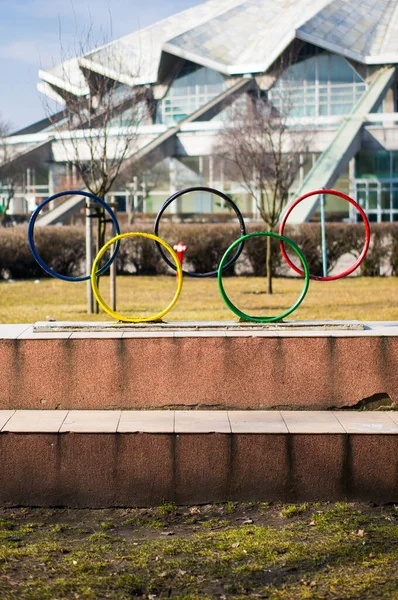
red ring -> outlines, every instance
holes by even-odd
[[[284,236],[284,229],[288,218],[293,209],[302,201],[310,196],[323,194],[326,195],[332,195],[340,197],[347,201],[354,206],[361,215],[365,226],[365,234],[366,234],[364,247],[361,254],[352,266],[340,274],[324,277],[322,276],[310,275],[311,280],[326,281],[330,281],[342,278],[350,274],[360,266],[366,256],[370,242],[370,227],[368,219],[364,211],[358,203],[347,195],[341,192],[334,190],[326,190],[322,189],[307,193],[295,200],[285,214],[280,225],[279,234]],[[297,273],[303,276],[304,272],[293,264],[287,254],[282,240],[280,244],[281,251],[284,258],[288,265]]]

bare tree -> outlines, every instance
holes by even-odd
[[[135,85],[139,74],[139,61],[129,68],[122,56],[107,39],[102,39],[100,44],[93,38],[92,27],[88,31],[76,45],[75,54],[79,55],[77,59],[68,59],[61,43],[61,50],[64,60],[58,69],[61,73],[60,77],[69,89],[75,88],[76,66],[89,92],[85,95],[78,95],[57,88],[55,91],[64,103],[63,119],[59,121],[58,114],[47,97],[44,101],[44,108],[57,136],[58,143],[62,145],[66,163],[72,167],[75,179],[80,181],[87,190],[103,199],[112,188],[120,172],[138,149],[138,128],[145,119],[149,119],[152,105],[148,90],[145,86]],[[93,205],[94,215],[97,219],[96,252],[104,245],[107,219],[103,208]],[[101,45],[101,58],[95,57],[92,64],[87,52]],[[130,83],[126,85],[119,81],[127,78]],[[109,74],[105,75],[96,70]]]
[[[149,157],[144,157],[140,159],[130,161],[128,166],[118,179],[125,182],[126,187],[130,189],[135,200],[127,206],[128,220],[129,225],[133,224],[138,212],[144,207],[152,191],[167,180],[169,176],[169,167],[165,163],[163,155],[155,152]]]
[[[11,130],[11,125],[6,121],[0,119],[0,178],[3,195],[5,198],[5,203],[2,205],[0,215],[0,226],[6,226],[9,222],[9,216],[8,212],[15,194],[15,188],[22,172],[13,164],[11,150],[8,141],[8,136]]]
[[[282,110],[276,110],[263,92],[257,88],[235,103],[231,110],[231,118],[219,136],[214,152],[223,158],[236,174],[237,178],[254,200],[268,231],[272,231],[276,226],[289,197],[289,190],[300,168],[300,156],[308,147],[308,133],[303,131],[293,131],[288,128],[289,102],[285,99]],[[267,293],[272,294],[272,270],[271,237],[267,237],[266,259]]]
[[[44,108],[55,132],[59,134],[57,138],[63,147],[66,162],[70,164],[75,172],[75,177],[83,182],[86,189],[103,199],[111,189],[125,163],[138,148],[138,126],[150,116],[151,102],[147,88],[139,85],[134,86],[122,84],[119,79],[136,81],[139,75],[139,63],[138,58],[133,67],[126,67],[126,62],[116,49],[112,43],[108,43],[108,36],[104,33],[101,40],[94,39],[92,24],[86,33],[75,44],[75,52],[77,59],[69,60],[60,40],[63,62],[58,68],[61,73],[60,77],[69,89],[75,87],[76,70],[70,65],[76,60],[89,92],[83,97],[57,88],[58,96],[62,95],[64,106],[64,118],[59,120],[52,104],[48,98],[44,98]],[[102,46],[100,59],[94,58],[94,63],[98,60],[104,68],[104,72],[112,73],[113,77],[107,76],[95,71],[95,64],[90,65],[89,51],[98,46]],[[103,235],[100,236],[99,244],[103,241]]]

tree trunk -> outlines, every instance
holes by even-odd
[[[97,239],[96,256],[105,243],[105,234],[103,222],[105,218],[104,213],[103,207],[97,208]],[[94,313],[99,315],[99,304],[95,298],[94,305]],[[103,197],[99,195],[100,199],[104,199]],[[99,279],[97,279],[97,286],[99,282]]]
[[[8,222],[10,218],[8,212],[10,208],[12,197],[13,199],[14,194],[11,195],[13,196],[9,196],[4,207],[3,212],[0,213],[0,227],[6,227]]]
[[[272,286],[272,264],[271,247],[271,243],[272,239],[271,236],[267,236],[266,247],[266,269],[267,287],[267,291],[268,295],[273,293]]]

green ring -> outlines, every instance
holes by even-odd
[[[230,310],[243,320],[252,321],[262,323],[267,323],[276,322],[281,320],[298,308],[305,297],[309,287],[310,275],[308,265],[304,255],[298,246],[289,238],[273,232],[265,232],[261,231],[248,234],[233,242],[222,257],[218,270],[218,284],[220,292],[224,301]],[[231,301],[228,297],[224,289],[222,281],[222,273],[224,264],[230,252],[238,245],[246,240],[258,236],[273,237],[290,246],[298,256],[302,264],[305,279],[303,289],[300,296],[293,306],[283,313],[275,317],[259,317],[247,315],[238,309]]]

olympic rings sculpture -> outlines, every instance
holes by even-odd
[[[327,194],[340,197],[348,202],[356,208],[361,215],[364,222],[365,230],[365,241],[363,249],[360,255],[353,265],[341,273],[336,275],[324,277],[320,276],[310,275],[310,279],[321,281],[331,281],[346,277],[359,267],[365,258],[369,248],[370,240],[370,226],[366,215],[360,205],[347,195],[341,192],[334,190],[317,190],[312,192],[305,194],[294,201],[287,210],[281,222],[279,234],[283,235],[287,219],[296,206],[309,197],[316,195]],[[303,277],[304,272],[293,264],[289,258],[286,252],[283,241],[281,241],[280,246],[283,257],[289,266],[297,273]]]
[[[161,320],[163,316],[171,310],[177,302],[181,292],[183,281],[183,274],[181,264],[173,249],[163,240],[157,236],[152,234],[140,232],[128,232],[130,233],[120,234],[111,239],[101,248],[96,257],[92,266],[91,279],[93,291],[96,298],[99,304],[103,309],[107,313],[114,318],[124,322],[130,322],[134,323],[145,322],[152,322]],[[105,302],[100,294],[97,282],[97,267],[100,260],[110,246],[118,242],[122,239],[131,237],[142,237],[153,240],[158,244],[165,248],[171,255],[175,263],[178,277],[177,290],[173,299],[169,305],[160,313],[150,317],[142,317],[132,318],[126,317],[112,310]]]
[[[47,265],[40,257],[36,249],[34,238],[34,228],[38,217],[43,207],[59,197],[71,195],[80,195],[96,202],[108,213],[113,223],[116,234],[120,234],[120,230],[118,222],[114,213],[105,201],[91,193],[83,191],[74,191],[72,190],[58,193],[44,200],[34,211],[30,219],[28,229],[28,242],[32,253],[35,259],[45,272],[54,277],[62,280],[72,282],[85,281],[91,279],[91,273],[85,276],[79,277],[75,277],[65,276],[56,272]],[[118,243],[111,257],[102,268],[98,270],[97,276],[102,275],[110,266],[115,259],[120,245]]]
[[[67,191],[56,194],[43,201],[32,214],[28,229],[29,246],[36,261],[50,276],[66,281],[84,281],[90,279],[94,295],[102,309],[116,319],[122,322],[138,323],[159,321],[175,306],[181,293],[184,275],[203,278],[217,275],[220,293],[228,308],[243,320],[264,323],[278,322],[296,310],[307,294],[310,280],[327,281],[339,279],[348,275],[358,268],[366,256],[370,241],[370,226],[366,215],[358,203],[348,196],[335,190],[317,190],[306,194],[295,200],[287,210],[281,222],[279,233],[263,231],[246,234],[244,219],[236,203],[224,193],[212,188],[197,186],[177,192],[165,201],[156,218],[153,234],[141,232],[132,232],[121,234],[118,222],[114,213],[107,203],[93,194],[83,191]],[[43,207],[55,199],[66,195],[80,195],[96,202],[107,212],[113,225],[116,235],[101,248],[94,260],[90,275],[78,277],[69,277],[58,273],[45,264],[37,252],[34,240],[34,229],[38,215]],[[294,241],[283,235],[288,217],[296,206],[308,197],[321,194],[338,196],[350,203],[361,215],[365,228],[365,242],[361,254],[351,267],[338,275],[323,277],[310,274],[307,262],[303,253]],[[222,198],[233,210],[238,218],[241,236],[225,251],[217,270],[204,273],[195,273],[183,269],[172,247],[158,235],[160,219],[167,208],[172,202],[185,194],[195,191],[204,191]],[[164,261],[177,272],[177,289],[174,297],[168,306],[156,315],[148,317],[126,317],[112,310],[102,298],[98,285],[98,279],[110,266],[115,259],[122,239],[134,237],[143,237],[154,241]],[[224,271],[236,262],[242,252],[245,241],[255,237],[271,237],[279,240],[282,255],[289,266],[298,274],[304,277],[304,285],[298,300],[287,310],[275,317],[266,317],[247,315],[234,305],[225,292],[222,279]],[[286,251],[285,245],[289,246],[298,257],[301,263],[302,269],[293,264]],[[115,248],[109,260],[99,269],[99,263],[108,249],[114,244]],[[169,253],[175,264],[166,256],[165,250]]]
[[[229,308],[233,312],[243,320],[252,321],[263,323],[267,323],[280,321],[297,309],[306,296],[308,290],[310,278],[308,264],[300,248],[290,239],[284,236],[271,232],[256,232],[245,235],[234,242],[225,253],[222,257],[218,271],[218,283],[220,292],[224,301]],[[284,243],[288,244],[298,256],[303,267],[305,280],[303,289],[298,299],[293,306],[280,315],[273,317],[262,317],[250,316],[244,313],[237,308],[226,295],[222,281],[223,266],[230,252],[238,245],[247,240],[258,236],[272,237],[280,240],[281,244]]]
[[[245,236],[246,232],[244,220],[242,215],[238,207],[235,202],[222,192],[215,189],[201,186],[193,187],[177,192],[167,199],[161,208],[156,218],[154,228],[154,234],[159,235],[159,228],[160,220],[164,212],[171,203],[186,194],[195,191],[203,191],[208,192],[221,198],[233,209],[239,221],[241,237]],[[189,271],[183,270],[183,274],[189,276],[197,278],[202,278],[216,276],[218,272],[218,270],[211,271],[206,273],[196,273]],[[240,242],[234,255],[222,268],[226,269],[236,262],[243,249],[243,242]],[[164,253],[161,245],[157,243],[158,248],[164,260],[169,266],[175,270],[175,266],[172,264]]]

